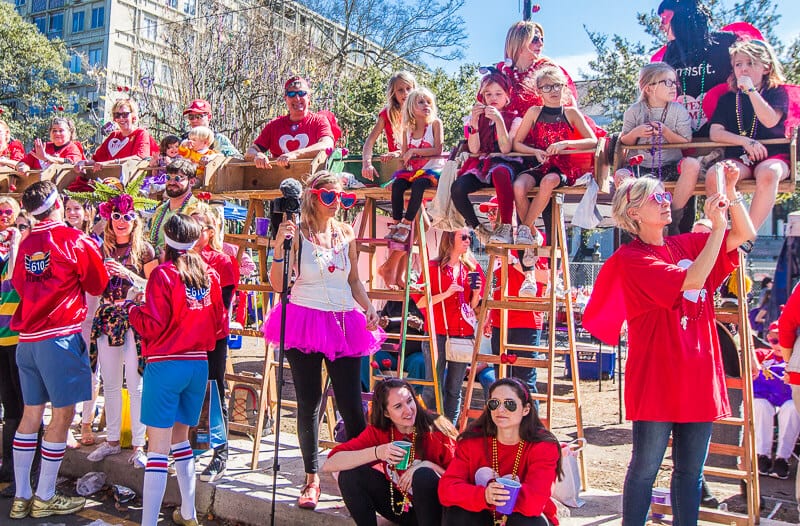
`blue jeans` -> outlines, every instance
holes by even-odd
[[[462,399],[462,386],[469,364],[447,361],[445,348],[447,336],[437,334],[437,359],[436,372],[443,400],[443,414],[455,424],[459,417]],[[428,408],[434,409],[436,404],[432,389],[424,389],[423,398]],[[422,347],[425,358],[425,366],[429,369],[430,359],[430,346],[423,342]],[[432,378],[432,371],[427,371],[426,378]]]
[[[697,523],[700,503],[703,467],[708,451],[712,428],[712,422],[684,423],[634,421],[632,432],[632,456],[625,479],[623,493],[623,526],[640,526],[646,523],[652,495],[652,487],[663,459],[670,435],[673,437],[672,455],[674,467],[672,476],[670,492],[673,516],[673,526],[691,526]]]

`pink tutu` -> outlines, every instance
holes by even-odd
[[[382,329],[371,331],[366,330],[366,317],[361,311],[354,309],[345,313],[324,311],[296,305],[290,302],[287,306],[285,349],[295,348],[305,353],[319,352],[331,361],[343,357],[362,357],[378,351],[386,336]],[[281,305],[279,301],[271,311],[264,326],[264,333],[266,342],[278,346],[280,339]],[[339,324],[344,319],[344,332]]]

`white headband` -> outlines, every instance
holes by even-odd
[[[58,191],[54,190],[45,200],[42,205],[31,212],[31,214],[35,216],[43,213],[52,208],[56,201],[58,197]]]
[[[197,240],[191,242],[183,243],[179,242],[168,237],[165,232],[164,238],[167,245],[176,250],[183,251],[187,251],[192,249],[196,244]]]

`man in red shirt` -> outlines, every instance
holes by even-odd
[[[288,167],[290,160],[312,157],[318,153],[334,146],[334,137],[330,122],[325,116],[310,111],[310,89],[306,80],[298,76],[294,76],[287,80],[284,87],[285,93],[284,97],[288,110],[288,114],[275,118],[268,123],[247,151],[244,159],[254,161],[257,168],[272,169],[271,160],[280,166]]]
[[[16,491],[9,516],[13,519],[36,518],[73,513],[83,508],[86,499],[80,497],[66,497],[55,492],[56,480],[65,449],[68,428],[72,421],[76,403],[91,399],[91,371],[87,350],[81,335],[81,325],[87,314],[85,294],[100,296],[110,280],[96,243],[81,232],[66,225],[63,219],[63,204],[59,198],[56,186],[47,180],[31,184],[22,197],[22,205],[39,221],[20,245],[12,278],[13,287],[20,292],[21,300],[10,327],[19,332],[17,355],[25,411],[13,441]],[[30,471],[37,445],[37,435],[47,402],[52,403],[52,416],[41,444],[42,460],[38,486],[34,497],[30,481]]]

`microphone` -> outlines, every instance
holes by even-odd
[[[276,238],[279,225],[287,216],[294,221],[296,215],[300,213],[300,209],[302,190],[302,185],[297,179],[289,178],[282,181],[279,186],[279,190],[282,196],[272,200],[270,206],[270,235],[272,239]]]

